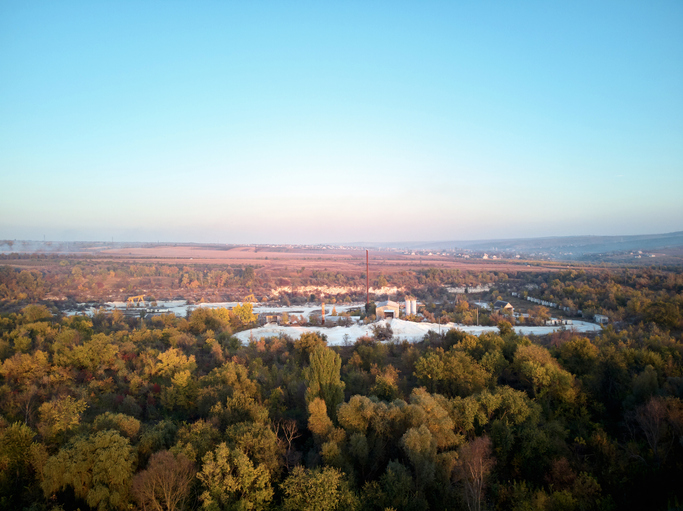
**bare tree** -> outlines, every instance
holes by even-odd
[[[135,498],[144,511],[179,511],[183,509],[193,480],[196,474],[196,470],[193,463],[182,454],[175,456],[167,450],[156,453],[151,457],[148,468],[135,476],[132,486],[132,491]]]
[[[299,438],[301,434],[298,429],[296,421],[291,419],[282,419],[273,423],[273,428],[277,436],[279,441],[285,450],[284,459],[285,457],[285,464],[288,471],[296,464],[300,457],[300,454],[293,447],[293,443],[295,439]]]
[[[483,436],[477,438],[461,447],[459,451],[459,459],[454,469],[454,478],[462,483],[464,496],[465,500],[470,511],[481,511],[483,495],[486,484],[486,480],[488,475],[495,464],[495,460],[492,456],[491,451],[491,442],[488,436]]]
[[[29,385],[24,395],[25,404],[23,403],[25,424],[29,425],[28,424],[33,421],[33,414],[35,406],[33,400],[38,394],[38,389],[36,385]]]
[[[662,437],[665,435],[666,425],[666,420],[668,415],[666,406],[661,399],[655,398],[651,398],[645,405],[638,408],[635,415],[635,418],[645,437],[650,448],[651,448],[656,461],[658,462],[660,458],[660,445]]]
[[[638,407],[630,417],[641,430],[653,454],[655,463],[658,465],[664,462],[670,449],[683,430],[683,407],[678,399],[672,398],[652,397],[646,404]]]

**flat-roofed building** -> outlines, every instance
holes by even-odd
[[[610,321],[609,320],[608,316],[597,314],[595,314],[594,317],[594,321],[599,324],[606,324]]]

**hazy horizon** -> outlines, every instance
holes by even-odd
[[[3,2],[0,6],[0,235],[0,239],[65,241],[184,242],[231,244],[369,242],[505,239],[576,236],[621,236],[677,232],[683,229],[683,4],[674,0],[648,4],[633,2],[575,2],[565,6],[530,1],[512,4],[435,2],[419,4],[388,2],[328,4],[276,3],[173,3]]]
[[[268,242],[259,243],[221,242],[200,242],[188,240],[162,240],[90,239],[13,239],[0,239],[0,248],[4,245],[18,243],[53,244],[61,245],[70,243],[133,244],[157,244],[168,245],[172,244],[221,245],[290,245],[294,246],[313,245],[334,245],[351,247],[355,246],[362,247],[375,245],[382,246],[403,247],[456,242],[461,243],[473,243],[513,241],[556,240],[576,238],[622,238],[679,235],[683,235],[683,231],[673,231],[668,233],[642,233],[635,235],[581,235],[508,238],[441,239],[425,239],[380,241],[342,240],[329,240],[316,243]]]

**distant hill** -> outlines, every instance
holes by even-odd
[[[683,231],[663,234],[620,236],[580,236],[478,240],[464,240],[425,242],[398,242],[373,244],[367,243],[356,243],[355,246],[373,246],[381,248],[389,248],[415,250],[466,250],[478,252],[512,252],[522,254],[547,254],[548,256],[565,259],[580,259],[590,255],[637,251],[648,251],[683,247]]]
[[[334,244],[330,246],[408,250],[413,251],[459,251],[482,255],[486,253],[505,257],[518,255],[522,258],[624,263],[629,260],[633,263],[650,264],[650,257],[656,254],[656,264],[683,264],[683,230],[672,233],[622,236],[578,236],[502,239],[417,242],[398,242],[376,243],[362,242]],[[158,248],[162,246],[185,247],[226,251],[232,249],[236,245],[189,243],[99,242],[70,241],[66,242],[15,240],[0,240],[0,254],[34,253],[39,254],[97,254],[105,250],[122,249]],[[297,246],[309,249],[321,248],[321,245],[286,245],[290,248]],[[287,250],[286,246],[250,245],[255,246],[270,246],[269,250]]]

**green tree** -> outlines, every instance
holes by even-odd
[[[359,504],[357,497],[350,489],[343,473],[338,469],[327,467],[309,470],[297,465],[292,471],[285,481],[281,484],[280,488],[284,496],[282,509],[286,511],[352,511],[358,508]]]
[[[35,432],[25,424],[15,423],[0,431],[0,508],[7,509],[20,509],[29,504],[26,500],[29,496],[34,497],[28,490],[34,479],[34,472],[39,472],[41,467],[36,462],[36,456],[40,447],[44,450],[43,446],[34,442]]]
[[[255,272],[253,267],[249,266],[248,266],[244,269],[243,274],[243,284],[248,287],[251,286],[256,277]]]
[[[391,364],[381,369],[377,369],[375,376],[375,384],[370,388],[370,393],[376,396],[381,400],[388,401],[392,401],[397,398],[399,394],[398,383],[398,372]]]
[[[310,355],[310,363],[308,367],[304,369],[304,377],[307,382],[306,399],[307,403],[311,402],[316,398],[324,399],[329,416],[336,417],[336,406],[342,402],[344,396],[343,392],[345,385],[341,380],[340,376],[341,364],[341,357],[327,346],[318,345]]]
[[[234,449],[238,449],[247,455],[256,465],[266,467],[272,476],[279,473],[282,463],[284,453],[276,435],[271,428],[269,424],[253,422],[242,422],[228,427],[225,432],[225,437],[230,447]]]
[[[153,370],[152,374],[161,376],[167,378],[171,378],[177,373],[185,371],[191,373],[196,370],[195,355],[188,357],[179,349],[175,348],[171,348],[166,351],[161,353],[157,356],[158,360]]]
[[[448,396],[466,396],[484,389],[491,379],[491,374],[467,354],[454,348],[445,353],[443,349],[439,348],[425,354],[416,362],[414,374],[420,384],[425,386],[431,392],[443,393]]]
[[[239,305],[237,305],[232,309],[233,321],[233,325],[235,329],[239,328],[243,328],[254,323],[257,319],[253,312],[253,307],[252,303],[246,302]]]
[[[62,436],[66,432],[75,428],[80,424],[81,416],[87,407],[87,403],[83,400],[76,400],[70,396],[53,399],[52,401],[44,402],[39,408],[40,422],[38,426],[40,432],[46,440],[54,440]]]
[[[569,403],[573,402],[576,396],[573,376],[559,366],[548,350],[540,346],[532,344],[526,346],[519,346],[515,354],[512,367],[518,374],[522,382],[532,389],[532,397],[541,397],[546,399],[554,399]]]
[[[563,366],[572,373],[576,375],[584,375],[590,373],[594,368],[597,361],[599,350],[588,338],[576,336],[561,345],[559,352],[559,359]]]
[[[190,315],[189,319],[190,331],[195,334],[202,334],[209,330],[219,333],[224,331],[229,330],[232,315],[228,309],[224,308],[197,307]]]
[[[130,440],[135,440],[138,436],[141,428],[141,424],[139,420],[131,416],[120,413],[105,412],[104,414],[101,414],[96,417],[93,423],[93,428],[95,431],[114,430],[119,432]]]
[[[394,460],[389,462],[379,481],[368,482],[364,485],[362,499],[363,509],[375,509],[381,511],[388,509],[411,511],[427,511],[429,506],[423,495],[417,491],[414,480],[409,469],[399,462]]]
[[[312,353],[319,346],[326,346],[326,338],[314,332],[304,332],[294,343],[294,349],[298,352],[302,365],[309,360]]]
[[[200,496],[203,509],[214,511],[223,510],[252,510],[256,511],[266,509],[273,496],[268,469],[264,466],[254,465],[247,455],[239,449],[231,449],[224,443],[220,443],[215,451],[207,453],[203,460],[203,467],[197,476],[204,489]]]
[[[401,445],[409,458],[414,468],[416,480],[418,488],[422,489],[433,482],[436,476],[437,448],[437,441],[432,434],[427,426],[423,424],[418,428],[411,428],[405,433],[401,439]]]
[[[314,437],[318,443],[329,441],[337,437],[335,428],[327,413],[327,408],[324,401],[320,398],[316,398],[308,404],[308,408],[309,412],[308,429],[313,433]]]
[[[110,336],[103,333],[99,333],[92,336],[92,338],[80,345],[76,345],[59,353],[55,354],[54,361],[56,365],[71,366],[94,373],[100,373],[107,369],[114,369],[116,366],[119,348]]]
[[[414,419],[413,426],[416,427],[424,425],[431,433],[435,441],[438,448],[442,450],[454,446],[462,441],[462,439],[458,439],[453,431],[454,424],[446,408],[448,405],[447,401],[441,396],[429,394],[423,387],[418,389],[414,389],[410,397],[410,402],[413,407],[418,407],[421,412],[413,414],[411,409],[407,410],[408,420]]]
[[[195,422],[183,425],[179,430],[177,436],[177,441],[172,450],[173,453],[182,453],[191,461],[196,462],[201,461],[205,455],[216,447],[221,439],[221,433],[216,425],[210,422],[201,419]]]
[[[514,331],[510,322],[508,321],[501,321],[497,324],[500,334],[500,336],[505,337],[510,335],[514,333]],[[510,314],[509,312],[506,313]]]
[[[28,305],[21,310],[22,322],[27,323],[31,323],[43,320],[48,320],[53,317],[49,310],[43,305]]]
[[[120,436],[118,432],[106,430],[91,436],[77,438],[72,445],[63,448],[56,454],[48,459],[44,467],[42,489],[48,498],[58,491],[71,487],[76,497],[84,499],[90,507],[103,511],[110,509],[124,509],[128,507],[128,491],[136,460],[133,450],[128,440]]]

